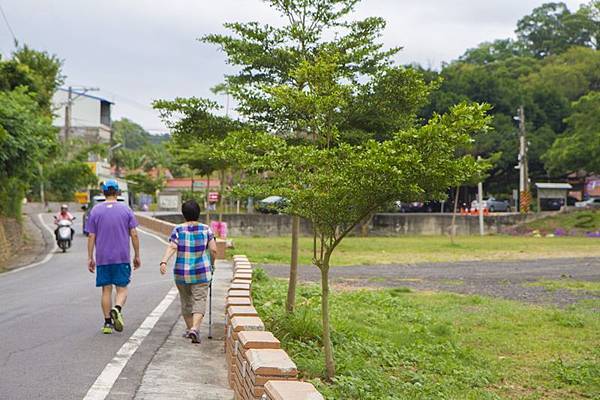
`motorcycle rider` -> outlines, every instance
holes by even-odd
[[[70,222],[72,222],[74,218],[72,214],[69,212],[67,203],[60,206],[61,207],[60,211],[55,217],[55,222],[54,220],[55,225],[58,225],[61,220],[66,220]],[[54,232],[55,234],[56,239],[58,242],[58,230],[59,228],[57,227]],[[71,226],[71,240],[73,240],[74,234],[74,230]]]

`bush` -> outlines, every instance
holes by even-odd
[[[5,178],[0,180],[0,215],[20,220],[21,216],[22,203],[25,193],[25,186],[18,178]]]

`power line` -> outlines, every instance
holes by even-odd
[[[14,43],[15,47],[18,47],[18,41],[14,32],[3,9],[1,3],[0,6],[0,11],[8,29],[12,36]]]

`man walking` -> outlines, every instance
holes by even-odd
[[[115,330],[121,332],[124,325],[122,313],[127,297],[129,284],[131,279],[131,261],[129,240],[131,239],[134,250],[134,269],[138,269],[141,265],[139,246],[139,239],[136,228],[138,224],[132,211],[126,204],[118,202],[119,186],[115,180],[108,180],[101,186],[106,198],[105,202],[97,204],[91,211],[87,223],[86,229],[89,233],[88,242],[88,270],[92,273],[96,272],[96,287],[102,287],[102,293],[101,304],[104,317],[103,333],[110,334]],[[113,285],[116,287],[115,306],[112,306]],[[94,261],[94,247],[96,258]]]

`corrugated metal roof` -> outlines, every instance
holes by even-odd
[[[535,183],[536,188],[541,189],[556,189],[569,190],[573,188],[571,184],[565,183]]]
[[[115,103],[109,100],[96,96],[91,95],[86,93],[79,92],[75,90],[72,90],[72,94],[79,96],[85,97],[101,101],[109,103],[113,105],[115,104]],[[64,88],[59,88],[58,90],[66,92],[68,92],[68,89]]]

